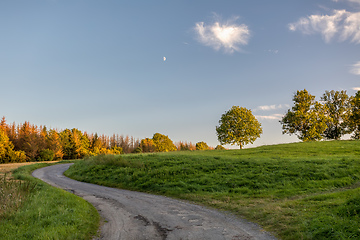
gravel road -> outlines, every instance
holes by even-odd
[[[144,239],[155,240],[159,239],[164,240],[178,240],[182,239],[193,240],[219,240],[223,239],[236,240],[246,240],[250,239],[267,240],[273,240],[277,239],[254,224],[241,219],[200,206],[177,200],[165,197],[137,192],[118,189],[80,182],[64,177],[63,172],[69,168],[71,164],[59,164],[35,170],[33,176],[42,180],[53,186],[61,188],[73,193],[83,198],[95,206],[103,219],[103,223],[100,230],[101,234],[99,239],[112,240],[142,240]]]

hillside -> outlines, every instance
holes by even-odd
[[[68,170],[67,175],[75,179],[115,187],[155,193],[193,201],[209,206],[230,211],[247,219],[258,223],[266,229],[275,233],[282,239],[333,239],[356,238],[360,237],[359,225],[360,199],[359,181],[360,177],[360,141],[330,141],[328,142],[311,142],[276,145],[240,150],[199,151],[177,152],[154,154],[139,154],[120,156],[100,156],[86,159],[78,162]]]

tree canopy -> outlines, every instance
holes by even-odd
[[[176,151],[177,149],[176,147],[173,143],[168,136],[159,133],[155,133],[152,139],[155,146],[155,151],[158,152],[163,152]]]
[[[349,124],[350,130],[354,132],[354,135],[351,137],[355,139],[360,139],[360,91],[358,91],[355,96],[351,98],[350,102],[351,106],[351,111],[349,117]]]
[[[294,105],[285,115],[280,122],[282,124],[283,134],[296,134],[300,140],[306,141],[321,140],[324,132],[327,128],[327,123],[331,122],[331,118],[326,115],[326,111],[327,107],[321,104],[315,100],[315,96],[309,94],[307,90],[305,89],[301,91],[297,91],[293,98]]]
[[[216,127],[216,130],[219,142],[223,144],[239,145],[241,150],[244,145],[251,143],[252,144],[262,134],[262,130],[261,125],[252,113],[251,110],[241,107],[237,106],[233,106],[230,110],[224,113],[219,121],[219,126]]]
[[[350,114],[350,99],[345,90],[339,91],[330,90],[332,91],[326,91],[321,98],[321,100],[325,106],[326,115],[332,119],[326,122],[327,126],[326,130],[324,131],[323,136],[327,139],[334,139],[338,140],[345,134],[349,133],[348,119]]]
[[[205,142],[201,141],[201,142],[196,143],[196,150],[209,150],[209,146]]]

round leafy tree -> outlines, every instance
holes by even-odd
[[[225,144],[238,145],[242,149],[244,145],[251,143],[252,144],[262,134],[262,130],[261,125],[252,113],[251,110],[242,107],[234,106],[231,109],[223,114],[219,122],[220,126],[216,127],[217,136],[221,144]]]
[[[167,136],[159,133],[155,133],[152,139],[155,146],[155,151],[158,152],[164,152],[175,151],[177,150],[171,139]]]
[[[209,146],[206,144],[208,143],[206,143],[202,141],[203,142],[200,142],[196,143],[196,150],[209,150]]]
[[[297,91],[293,98],[294,105],[284,116],[280,122],[282,124],[283,134],[296,134],[300,140],[305,141],[312,141],[321,140],[325,131],[328,127],[327,123],[331,123],[332,119],[326,113],[328,107],[316,101],[315,100],[315,96],[312,95],[305,89],[301,91]]]

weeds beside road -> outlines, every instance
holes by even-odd
[[[0,211],[0,239],[4,240],[41,239],[89,239],[96,234],[99,224],[99,215],[94,207],[84,200],[63,190],[52,187],[45,183],[31,176],[31,172],[36,169],[42,167],[49,166],[50,164],[42,163],[22,167],[14,171],[12,178],[8,174],[0,176],[0,200],[2,204]]]

